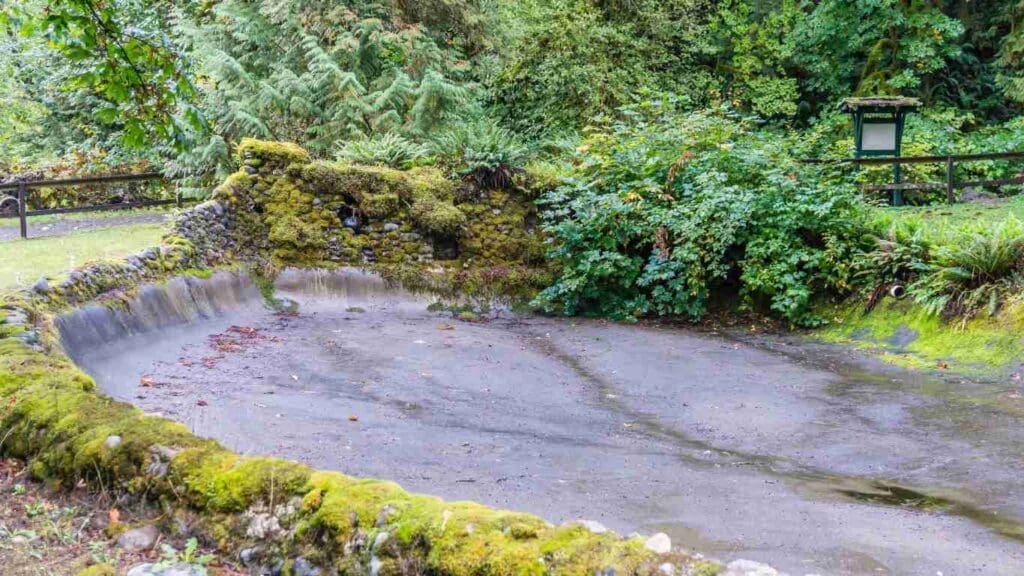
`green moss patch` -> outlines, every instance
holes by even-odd
[[[815,336],[831,342],[841,343],[875,351],[887,362],[913,368],[935,368],[939,366],[970,372],[996,372],[1024,359],[1024,307],[1018,305],[1009,307],[996,318],[978,318],[967,321],[948,322],[929,314],[909,301],[886,299],[870,312],[865,312],[861,303],[849,303],[832,307],[821,314],[831,322],[827,327],[813,332]]]

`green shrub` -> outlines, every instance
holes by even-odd
[[[460,124],[433,138],[432,150],[446,162],[450,163],[458,174],[475,179],[482,186],[497,188],[504,188],[511,184],[511,176],[513,171],[521,168],[528,156],[528,149],[513,133],[488,120],[480,120],[475,122]]]
[[[924,226],[917,220],[899,220],[891,223],[886,223],[883,232],[872,237],[874,244],[873,248],[857,256],[855,260],[856,279],[865,284],[870,291],[866,309],[871,310],[877,302],[891,287],[899,285],[905,288],[929,270],[931,243],[925,236]]]
[[[795,324],[812,325],[821,321],[810,311],[813,298],[828,292],[850,290],[853,274],[851,262],[864,231],[866,213],[850,186],[818,186],[819,175],[810,167],[792,161],[786,139],[767,131],[754,132],[754,122],[718,110],[680,115],[673,111],[671,102],[649,102],[620,109],[618,116],[591,133],[581,147],[575,170],[564,185],[544,197],[549,232],[556,242],[550,255],[562,265],[559,279],[539,296],[537,304],[547,311],[567,314],[590,313],[622,318],[650,315],[685,315],[696,320],[704,315],[714,297],[737,293],[746,308],[769,310]]]

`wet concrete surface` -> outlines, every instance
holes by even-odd
[[[273,313],[236,281],[222,303],[204,292],[200,313],[190,324],[147,332],[137,327],[116,338],[110,327],[94,332],[111,344],[69,343],[72,354],[110,395],[180,421],[238,451],[281,456],[354,475],[391,479],[411,490],[536,513],[554,522],[586,517],[624,533],[666,531],[677,545],[727,560],[740,557],[763,561],[794,574],[1024,574],[1022,406],[1014,384],[948,380],[874,367],[830,349],[772,337],[751,340],[670,328],[504,315],[482,322],[457,322],[449,314],[426,311],[431,299],[385,291],[375,280],[352,274],[343,278],[285,274],[278,293],[299,303],[298,314]],[[152,310],[186,309],[177,299],[151,295],[162,302]],[[62,326],[77,331],[98,319],[81,317]],[[123,318],[107,324],[128,327]]]

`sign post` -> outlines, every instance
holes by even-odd
[[[854,130],[855,154],[857,158],[887,156],[900,157],[906,115],[915,111],[921,106],[921,102],[915,98],[880,96],[849,98],[842,102],[840,110],[853,115]],[[898,187],[893,190],[892,202],[896,207],[903,204],[902,192]],[[894,166],[895,185],[899,186],[902,181],[901,166],[897,162]]]

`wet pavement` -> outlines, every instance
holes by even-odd
[[[352,273],[339,276],[285,274],[277,295],[299,302],[298,314],[275,313],[264,307],[252,287],[233,280],[227,290],[179,283],[173,296],[151,289],[134,318],[98,321],[99,310],[63,323],[64,332],[78,331],[68,350],[110,395],[178,420],[240,452],[281,456],[354,475],[391,479],[411,490],[537,513],[554,523],[579,518],[594,519],[621,533],[666,531],[674,544],[727,560],[741,557],[766,562],[794,574],[1024,574],[1022,401],[1015,384],[947,379],[879,368],[832,349],[776,338],[746,340],[673,328],[503,315],[484,322],[456,322],[449,313],[426,311],[431,299],[387,291],[375,279]],[[182,327],[160,319],[170,313],[198,319]]]

